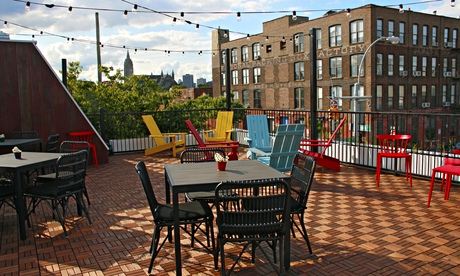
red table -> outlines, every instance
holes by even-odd
[[[93,131],[79,131],[75,132],[69,132],[68,135],[70,140],[75,141],[87,141],[90,147],[90,151],[92,156],[92,160],[95,165],[98,166],[98,162],[96,146],[93,142],[93,135],[96,133]]]
[[[458,165],[447,164],[439,167],[433,168],[432,173],[431,181],[430,184],[430,188],[428,196],[428,202],[427,207],[430,207],[430,205],[432,194],[434,188],[435,176],[436,173],[440,173],[443,175],[442,179],[443,183],[446,178],[447,178],[446,184],[444,188],[444,199],[447,200],[449,199],[450,190],[452,182],[452,176],[455,175],[460,175],[460,166]]]

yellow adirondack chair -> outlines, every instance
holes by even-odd
[[[145,155],[151,155],[165,150],[172,149],[172,156],[176,158],[176,153],[181,151],[185,149],[185,137],[186,133],[164,133],[162,134],[152,115],[142,115],[142,118],[148,129],[149,129],[150,135],[154,140],[156,145],[150,148],[145,148]],[[180,137],[180,139],[176,138]]]
[[[212,130],[209,130],[204,132],[205,140],[207,142],[216,142],[231,141],[230,135],[233,130],[233,111],[219,111],[217,117],[216,124],[216,128]],[[213,133],[212,137],[210,134]]]

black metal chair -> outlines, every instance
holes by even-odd
[[[58,152],[59,146],[59,141],[60,135],[58,134],[53,134],[48,136],[47,141],[45,148],[45,152]]]
[[[299,231],[306,242],[308,247],[309,253],[312,254],[312,250],[305,224],[304,218],[307,207],[309,193],[313,182],[316,164],[314,158],[301,153],[297,153],[295,160],[291,170],[290,184],[291,190],[290,208],[291,220],[291,231],[294,238],[295,236],[294,226]],[[298,216],[299,224],[295,221],[294,216]]]
[[[72,141],[64,140],[66,141],[62,141],[59,147],[59,152],[64,153],[69,153],[76,152],[82,150],[83,150],[87,151],[88,155],[87,156],[87,165],[89,164],[90,148],[90,146],[88,142],[84,141]],[[85,176],[84,191],[84,195],[86,198],[88,205],[91,205],[88,192],[86,186],[86,178]]]
[[[0,209],[5,204],[10,206],[16,210],[16,206],[14,196],[14,190],[12,182],[10,179],[0,176]]]
[[[279,274],[284,274],[284,238],[289,230],[289,216],[288,201],[290,193],[289,185],[285,181],[279,180],[263,180],[259,181],[225,182],[218,185],[215,191],[215,204],[217,207],[217,217],[216,221],[218,228],[218,248],[214,256],[216,261],[218,257],[218,251],[220,251],[221,259],[221,275],[227,275],[226,272],[224,245],[228,242],[246,242],[243,248],[229,272],[230,274],[248,246],[252,243],[252,252],[254,257],[256,247],[259,247],[274,269],[279,270]],[[268,243],[271,248],[279,244],[280,250],[280,261],[278,269],[259,244],[264,241]]]
[[[150,207],[155,225],[150,250],[152,256],[149,267],[148,273],[151,273],[154,261],[157,255],[168,238],[170,238],[170,232],[160,244],[160,232],[165,227],[170,227],[174,225],[173,208],[172,204],[160,204],[156,199],[146,167],[143,161],[139,161],[135,166],[136,171],[139,176]],[[191,224],[205,223],[207,236],[211,235],[212,248],[210,249],[211,253],[214,253],[215,249],[213,226],[213,214],[210,207],[206,203],[199,201],[179,203],[179,221],[181,228],[191,235],[184,226]],[[206,248],[206,246],[198,240],[201,245]]]
[[[65,223],[65,217],[68,206],[68,202],[70,198],[75,198],[78,208],[84,212],[91,225],[91,221],[88,210],[83,200],[84,182],[86,173],[87,151],[82,150],[77,152],[63,155],[56,161],[55,169],[53,173],[37,176],[35,183],[36,185],[27,189],[24,196],[32,198],[29,208],[28,216],[41,201],[46,201],[50,206],[53,212],[53,216],[56,215],[63,228],[65,237],[67,234]],[[59,209],[60,205],[62,208],[62,215]]]
[[[196,163],[211,162],[215,162],[214,158],[214,154],[218,153],[222,156],[226,156],[224,149],[216,148],[188,148],[182,152],[180,156],[180,163]],[[188,201],[199,200],[203,201],[212,205],[213,205],[214,201],[214,191],[210,192],[194,192],[186,193],[185,196]]]

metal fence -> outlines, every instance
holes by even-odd
[[[375,167],[377,147],[376,138],[377,134],[394,132],[412,135],[411,151],[413,155],[412,167],[414,174],[422,176],[430,176],[432,168],[441,164],[443,156],[455,156],[451,153],[455,144],[460,142],[460,114],[445,114],[386,112],[339,112],[317,111],[317,131],[319,139],[328,139],[338,124],[341,118],[347,117],[346,123],[337,136],[332,146],[327,150],[326,154],[338,158],[342,162],[367,167]],[[218,110],[214,109],[192,110],[149,112],[109,113],[102,111],[98,114],[92,114],[88,116],[114,153],[143,150],[154,143],[148,136],[148,131],[143,123],[141,115],[146,114],[152,114],[161,130],[165,132],[188,132],[183,121],[190,118],[198,130],[211,129],[215,126],[215,120]],[[270,131],[275,134],[278,124],[295,123],[302,123],[306,125],[305,137],[310,137],[310,128],[311,112],[303,110],[234,109],[234,126],[236,130],[233,138],[245,144],[244,138],[246,134],[246,115],[253,114],[263,114],[267,115]],[[393,169],[397,171],[404,170],[403,164],[396,164],[393,159],[383,163],[384,168]],[[196,145],[194,138],[188,135],[186,141],[187,145]]]

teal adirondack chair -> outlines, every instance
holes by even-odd
[[[271,138],[269,133],[268,126],[268,120],[266,115],[248,115],[246,119],[247,123],[248,137],[244,139],[248,142],[249,150],[250,154],[248,154],[250,159],[256,159],[256,153],[251,149],[256,149],[257,151],[261,151],[265,154],[269,154],[272,150]]]
[[[305,125],[301,124],[287,124],[285,125],[279,125],[274,141],[271,153],[265,154],[261,151],[254,149],[256,154],[262,156],[257,158],[257,160],[270,166],[282,172],[291,170],[292,165],[296,154],[298,153],[301,139],[303,138]]]

